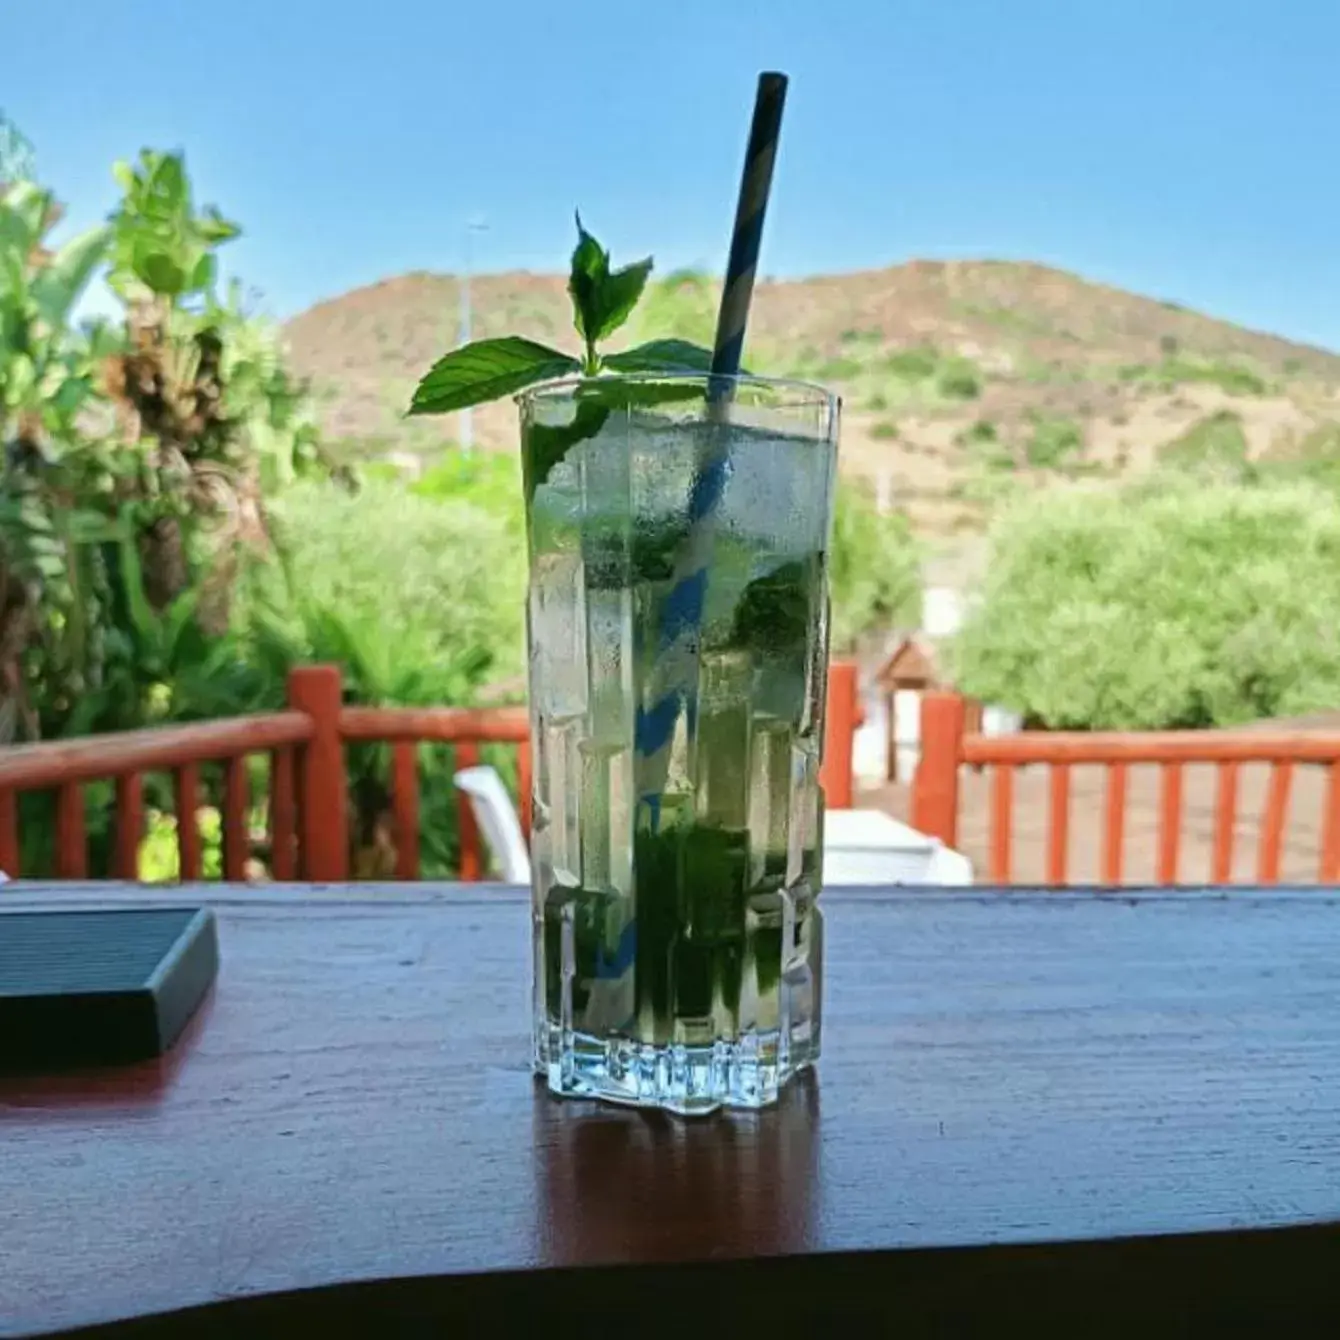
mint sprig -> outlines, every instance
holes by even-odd
[[[587,230],[577,215],[578,242],[572,254],[568,287],[573,306],[574,325],[584,345],[579,357],[523,337],[513,336],[475,341],[445,355],[425,374],[415,391],[408,411],[410,415],[442,414],[493,401],[542,382],[576,374],[591,380],[605,373],[678,374],[706,372],[710,368],[711,352],[684,340],[673,339],[654,340],[618,354],[602,355],[598,346],[625,324],[642,296],[654,265],[650,257],[613,271],[609,254]],[[560,457],[558,442],[553,444],[554,460],[539,472],[544,477]],[[578,439],[590,435],[595,414],[588,416]]]

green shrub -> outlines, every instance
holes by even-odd
[[[843,480],[837,489],[830,560],[831,600],[831,638],[834,655],[851,650],[861,634],[881,628],[916,626],[920,619],[922,590],[919,550],[906,517],[901,513],[880,514],[870,488],[863,481]]]
[[[1251,465],[1249,472],[1251,478],[1264,482],[1306,481],[1326,490],[1333,496],[1340,497],[1340,424],[1330,423],[1315,427],[1300,440],[1274,447]]]
[[[710,348],[714,341],[718,307],[717,284],[705,271],[686,268],[667,274],[664,278],[650,282],[630,322],[630,343],[656,338],[682,338]]]
[[[864,365],[855,358],[845,356],[824,360],[814,371],[815,377],[824,382],[849,381],[859,376],[864,371]]]
[[[465,502],[501,520],[516,533],[524,533],[524,514],[520,454],[516,452],[476,452],[467,455],[455,450],[448,452],[408,487],[412,495],[437,501]]]
[[[1084,448],[1084,431],[1080,424],[1070,418],[1034,415],[1031,435],[1025,445],[1025,458],[1030,466],[1036,469],[1058,469],[1070,463]]]
[[[332,612],[358,631],[385,675],[377,674],[382,688],[412,672],[416,682],[432,683],[435,704],[457,702],[486,676],[501,679],[521,672],[526,558],[516,536],[517,520],[505,510],[447,497],[436,498],[371,480],[355,495],[325,484],[304,484],[291,489],[272,505],[281,542],[294,578],[277,605],[292,609],[295,601],[311,610]],[[479,467],[468,461],[443,470],[472,471]]]
[[[1159,364],[1152,367],[1143,364],[1127,365],[1118,370],[1122,381],[1146,383],[1167,391],[1184,384],[1213,384],[1231,395],[1266,395],[1270,388],[1265,380],[1255,372],[1239,365],[1216,361],[1201,361],[1180,357],[1167,357]]]
[[[1160,446],[1157,451],[1158,462],[1162,465],[1203,475],[1210,474],[1229,479],[1240,479],[1247,465],[1248,445],[1240,416],[1230,411],[1220,411],[1199,421],[1178,437]]]
[[[889,356],[884,363],[884,370],[898,379],[908,381],[919,381],[928,380],[935,376],[940,360],[938,352],[931,346],[919,346],[899,351]]]
[[[981,392],[981,380],[977,368],[970,360],[962,358],[947,360],[936,381],[936,387],[940,395],[948,399],[957,400],[969,400],[977,398]]]
[[[1074,484],[1015,501],[991,529],[986,584],[955,643],[952,655],[958,682],[965,692],[1021,711],[1052,727],[1136,729],[1224,725],[1333,707],[1340,698],[1340,502],[1307,486],[1213,485],[1179,476],[1158,476],[1113,492]]]
[[[883,420],[873,424],[869,431],[870,437],[876,440],[896,440],[899,436],[899,430],[896,423],[887,420]]]
[[[469,705],[484,684],[519,675],[523,667],[524,552],[514,515],[460,499],[461,493],[479,496],[499,487],[504,467],[460,458],[430,476],[422,493],[372,480],[353,496],[329,486],[303,485],[288,491],[274,507],[285,563],[261,576],[246,607],[250,658],[276,683],[296,663],[335,662],[342,666],[347,702],[393,706]],[[459,854],[453,753],[447,746],[419,746],[421,866],[424,877],[442,877],[457,869]],[[386,873],[361,863],[375,856],[375,827],[389,808],[390,749],[360,744],[346,753],[354,821],[355,874]],[[511,751],[484,752],[510,785],[515,775]],[[520,499],[515,482],[508,499]]]

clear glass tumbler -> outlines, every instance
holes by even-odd
[[[820,1041],[823,934],[819,909],[822,802],[819,781],[828,644],[828,562],[839,416],[838,399],[812,385],[740,377],[729,380],[648,375],[552,383],[519,396],[527,500],[529,681],[534,770],[533,824],[534,1064],[554,1092],[696,1113],[773,1103],[787,1078],[817,1060]]]

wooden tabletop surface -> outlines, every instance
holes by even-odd
[[[850,1259],[829,1253],[879,1253],[890,1306],[907,1296],[897,1260],[916,1261],[922,1283],[947,1261],[1029,1261],[1028,1254],[946,1255],[944,1248],[1076,1243],[1071,1283],[1092,1266],[1112,1286],[1112,1263],[1083,1256],[1085,1242],[1340,1222],[1340,894],[1301,890],[1133,894],[836,890],[827,893],[825,1053],[817,1075],[790,1089],[776,1111],[692,1120],[551,1099],[528,1073],[529,925],[525,894],[496,886],[145,890],[14,885],[0,891],[0,909],[208,901],[219,914],[221,972],[211,997],[168,1059],[122,1071],[0,1083],[0,1336],[27,1335],[210,1305],[194,1321],[239,1324],[231,1302],[322,1286],[417,1277],[395,1294],[424,1316],[426,1289],[488,1273],[793,1257],[791,1268]],[[1218,1290],[1241,1288],[1278,1242],[1285,1262],[1340,1261],[1334,1230],[1216,1238]],[[298,1300],[313,1319],[327,1294]],[[348,1290],[339,1315],[371,1295]],[[959,1307],[951,1273],[942,1307]],[[1166,1256],[1170,1279],[1192,1268]]]

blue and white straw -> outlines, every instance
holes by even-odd
[[[715,532],[715,515],[731,471],[727,422],[734,377],[739,373],[788,81],[782,73],[763,73],[759,78],[709,376],[709,419],[722,429],[704,434],[689,504],[689,533],[674,570],[674,583],[662,608],[650,706],[638,709],[635,746],[639,757],[642,799],[657,822],[674,733],[682,713],[691,733],[696,727],[701,628]]]

